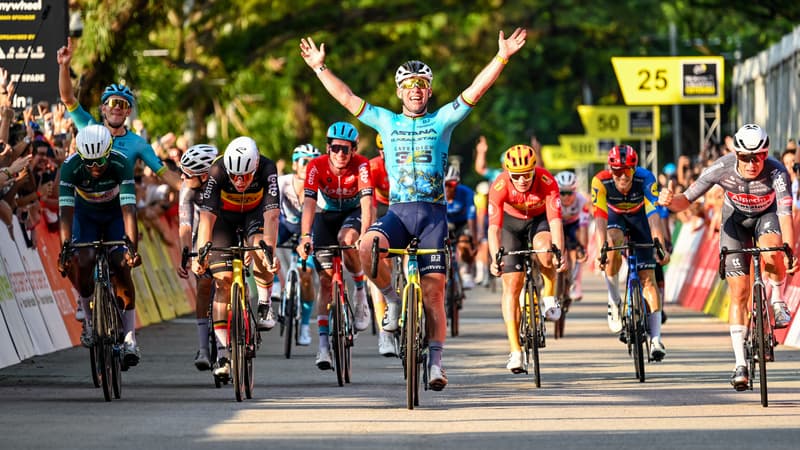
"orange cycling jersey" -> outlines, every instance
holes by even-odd
[[[551,173],[544,168],[536,167],[531,188],[525,192],[518,191],[513,185],[507,171],[496,178],[489,191],[489,224],[502,227],[504,214],[524,220],[528,220],[546,212],[548,221],[561,218],[562,212],[558,185]]]
[[[379,204],[389,205],[389,192],[390,188],[388,175],[386,171],[384,159],[380,155],[370,159],[370,170],[375,189],[374,194],[375,204]]]

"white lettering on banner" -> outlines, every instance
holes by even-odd
[[[54,299],[60,310],[66,315],[71,315],[74,313],[74,309],[67,293],[64,289],[53,290],[53,295]]]
[[[33,1],[20,1],[4,2],[0,2],[0,11],[6,12],[13,11],[42,11],[42,0],[35,0]]]

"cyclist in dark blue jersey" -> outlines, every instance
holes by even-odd
[[[148,142],[140,136],[128,130],[125,123],[135,104],[135,99],[132,92],[128,87],[118,84],[112,84],[106,87],[101,97],[101,121],[99,122],[88,112],[82,107],[75,96],[69,73],[69,67],[74,51],[71,38],[68,38],[67,46],[61,47],[57,53],[57,61],[59,65],[59,94],[79,131],[90,124],[102,124],[109,130],[114,139],[113,149],[122,153],[134,162],[139,159],[143,160],[146,165],[177,192],[181,187],[181,179],[178,172],[171,171],[164,165]]]
[[[368,103],[356,94],[325,65],[325,46],[316,44],[310,37],[301,39],[300,52],[307,65],[313,69],[324,86],[335,99],[362,122],[375,129],[382,137],[387,172],[390,182],[390,205],[388,213],[373,224],[362,238],[361,254],[362,264],[370,264],[372,238],[379,238],[381,247],[403,248],[414,235],[420,239],[420,248],[442,248],[447,232],[444,178],[451,135],[456,125],[461,122],[496,80],[512,55],[525,44],[526,31],[518,27],[507,40],[501,30],[498,39],[498,52],[459,97],[433,112],[427,111],[432,92],[432,69],[421,61],[408,61],[398,68],[395,75],[398,97],[402,102],[402,111],[398,113]],[[448,384],[441,361],[446,332],[446,317],[444,303],[445,274],[446,269],[442,255],[419,256],[421,280],[426,316],[429,322],[430,374],[429,386],[434,390],[441,390]],[[386,297],[387,307],[383,328],[387,331],[397,330],[401,299],[391,285],[391,267],[385,258],[380,265],[378,275],[373,281]]]

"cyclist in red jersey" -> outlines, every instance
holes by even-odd
[[[311,242],[312,246],[353,245],[373,222],[372,198],[373,187],[367,158],[357,153],[358,133],[354,126],[345,122],[336,122],[328,128],[327,154],[314,158],[308,165],[304,188],[305,195],[301,225],[301,237],[297,250],[302,259],[306,258],[305,244]],[[320,280],[318,315],[319,347],[316,364],[320,370],[330,370],[332,361],[329,343],[328,312],[331,299],[332,265],[332,253],[328,251],[316,251],[314,257]],[[369,308],[366,301],[365,279],[357,249],[343,251],[344,265],[352,275],[356,288],[355,298],[356,308],[355,327],[358,332],[366,329],[370,322]],[[324,198],[325,204],[321,212],[316,214],[318,194]]]
[[[501,245],[507,251],[526,250],[530,246],[537,250],[548,250],[554,244],[563,254],[564,242],[560,196],[558,185],[551,173],[542,167],[536,167],[536,156],[534,150],[526,145],[516,145],[507,150],[504,157],[505,171],[499,175],[490,188],[489,195],[489,218],[488,241],[491,255],[496,255]],[[493,275],[502,277],[503,288],[502,311],[511,352],[506,367],[514,373],[522,373],[523,362],[518,333],[520,316],[519,298],[525,279],[523,255],[506,255],[499,266],[492,261],[491,270]],[[554,321],[560,319],[561,311],[554,296],[556,271],[562,271],[567,268],[563,263],[559,266],[553,253],[539,253],[536,258],[545,283],[542,292],[543,308],[547,319]]]

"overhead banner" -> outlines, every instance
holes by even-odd
[[[68,32],[68,11],[67,0],[17,0],[15,1],[0,1],[0,66],[8,71],[10,81],[15,81],[17,88],[11,105],[18,110],[24,109],[29,104],[44,100],[54,103],[59,100],[58,83],[58,66],[56,62],[56,51],[65,44]]]
[[[567,154],[563,146],[555,145],[543,145],[541,151],[544,167],[550,171],[561,170],[573,168],[585,165],[588,163],[571,160]]]
[[[587,135],[599,138],[607,138],[623,140],[640,139],[660,139],[660,108],[656,106],[637,107],[627,106],[601,106],[579,105],[577,109]]]
[[[688,104],[724,104],[724,58],[720,56],[694,57],[676,57],[611,57],[612,64],[625,101],[626,105],[665,105]]]

